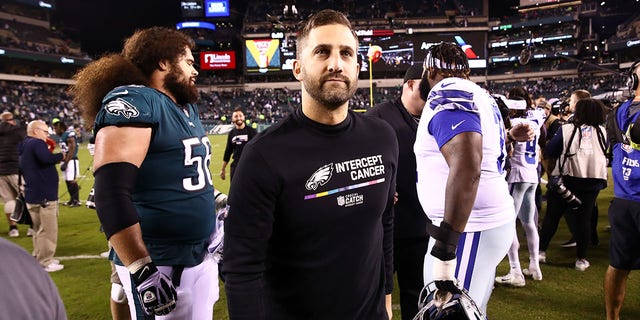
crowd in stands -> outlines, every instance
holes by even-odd
[[[593,75],[581,76],[574,78],[560,78],[529,80],[522,80],[507,82],[492,82],[488,83],[487,88],[491,93],[506,95],[512,87],[523,87],[527,92],[533,96],[543,96],[548,100],[552,98],[559,98],[563,99],[568,98],[568,94],[576,90],[581,89],[588,90],[593,96],[626,87],[626,79],[620,75],[614,74],[594,76]]]
[[[542,18],[557,17],[572,15],[578,14],[580,9],[580,5],[572,5],[568,6],[560,7],[555,7],[547,9],[532,10],[528,11],[523,11],[516,15],[500,17],[503,24],[521,22],[540,19]]]
[[[239,88],[220,90],[201,90],[198,105],[203,123],[209,128],[219,124],[229,124],[233,110],[237,107],[241,107],[250,122],[265,125],[273,124],[286,116],[300,104],[301,92],[284,87],[276,89],[257,89],[249,92]],[[49,122],[55,117],[67,119],[77,127],[83,127],[80,110],[72,104],[66,85],[62,85],[1,81],[0,86],[0,111],[9,111],[24,121],[39,119]],[[569,99],[567,94],[578,89],[586,89],[594,95],[614,90],[626,84],[620,75],[603,75],[601,76],[585,76],[576,78],[525,80],[506,82],[489,82],[483,86],[493,94],[506,94],[513,87],[520,86],[524,88],[533,96],[544,96],[547,100],[553,98]],[[400,95],[401,87],[374,87],[374,105],[387,100],[395,99]],[[370,104],[369,88],[360,88],[350,103],[351,108],[357,110],[367,110]]]
[[[66,55],[74,57],[84,57],[88,56],[80,51],[80,45],[73,43],[61,34],[42,27],[20,22],[0,19],[0,26],[2,26],[2,30],[0,30],[0,46],[35,52],[40,53],[62,55]]]
[[[256,32],[268,31],[273,26],[261,26],[253,23],[267,21],[267,16],[276,18],[283,21],[295,21],[317,11],[327,8],[337,9],[343,12],[353,19],[354,25],[359,25],[361,21],[381,20],[392,22],[394,18],[441,17],[447,16],[452,14],[458,16],[473,16],[487,14],[482,12],[481,2],[470,0],[444,0],[422,1],[376,0],[354,0],[342,1],[340,6],[332,1],[316,0],[305,2],[288,1],[295,5],[297,13],[284,12],[283,1],[255,1],[248,5],[245,24],[245,31]]]
[[[74,65],[63,63],[51,63],[51,57],[55,61],[60,61],[63,57],[69,59],[90,59],[88,55],[81,51],[80,44],[74,42],[68,37],[50,25],[49,18],[49,11],[37,7],[3,2],[0,6],[0,47],[18,52],[23,52],[31,58],[25,59],[17,59],[0,56],[0,73],[41,77],[69,78],[78,70]],[[42,59],[33,59],[32,57],[42,57]]]
[[[38,119],[50,122],[54,117],[73,120],[74,123],[81,124],[80,119],[80,113],[77,107],[72,104],[70,96],[66,93],[67,85],[61,85],[16,82],[10,81],[0,81],[0,110],[12,112],[14,116],[22,120],[23,123]]]
[[[47,20],[49,17],[46,11],[38,7],[19,5],[15,3],[8,3],[2,2],[4,3],[0,3],[0,11],[15,15],[26,17],[38,20]]]
[[[618,25],[617,29],[616,34],[608,40],[612,42],[619,41],[624,41],[630,39],[636,39],[640,38],[640,15],[634,19],[626,23]]]

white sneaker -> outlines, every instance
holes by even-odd
[[[507,275],[495,278],[495,282],[499,284],[503,284],[516,287],[524,287],[526,283],[526,282],[523,275],[522,274],[518,275],[515,275],[511,273],[508,273]]]
[[[590,263],[585,259],[577,259],[575,265],[575,269],[579,271],[584,271],[588,268],[590,267]]]
[[[523,275],[532,277],[534,281],[535,280],[538,281],[542,280],[542,274],[540,270],[541,269],[536,269],[531,267],[531,266],[527,269],[523,269]]]
[[[8,233],[8,236],[11,237],[19,237],[19,230],[17,229],[10,229]]]
[[[539,254],[539,263],[546,263],[546,252],[542,251],[540,251]]]
[[[64,265],[54,262],[51,263],[45,267],[44,268],[45,271],[48,272],[55,272],[64,269]]]
[[[107,251],[100,253],[100,257],[107,258],[109,257],[110,251]]]
[[[35,230],[31,228],[28,228],[26,235],[29,237],[33,237],[35,234]]]

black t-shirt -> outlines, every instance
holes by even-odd
[[[397,141],[391,127],[381,120],[350,112],[343,123],[333,126],[323,125],[307,119],[299,108],[295,113],[257,136],[246,145],[230,190],[229,215],[225,223],[225,248],[223,269],[230,317],[238,319],[386,319],[385,294],[391,294],[393,283],[392,239],[393,235],[393,199],[398,153]]]
[[[256,135],[257,135],[257,131],[249,126],[245,125],[245,127],[241,129],[233,128],[228,134],[226,147],[223,156],[223,161],[229,162],[233,154],[234,163],[240,159],[244,146]]]

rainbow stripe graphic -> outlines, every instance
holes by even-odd
[[[385,178],[380,178],[382,179],[373,180],[344,187],[338,188],[331,190],[314,194],[306,195],[303,200],[315,199],[313,198],[319,198],[340,192],[350,190],[361,188],[367,186],[373,185],[381,183],[385,181]]]

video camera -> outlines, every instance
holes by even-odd
[[[582,204],[581,200],[577,197],[564,185],[563,180],[561,176],[551,176],[548,181],[547,188],[551,191],[557,194],[569,205],[572,210],[578,210]]]
[[[559,100],[553,102],[552,104],[551,113],[552,114],[556,116],[563,114],[568,107],[569,106],[569,102],[565,99],[557,99]]]

